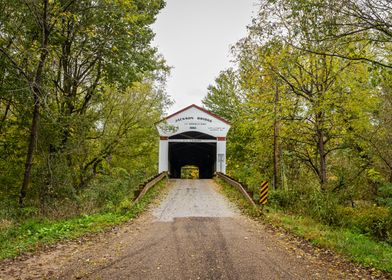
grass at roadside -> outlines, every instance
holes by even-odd
[[[33,251],[43,245],[48,244],[52,244],[61,240],[77,238],[89,233],[94,233],[102,231],[110,227],[124,223],[140,215],[161,191],[163,187],[168,181],[164,179],[153,188],[147,192],[143,199],[136,204],[123,205],[121,209],[113,211],[80,216],[70,219],[53,221],[47,220],[30,219],[22,224],[7,229],[0,232],[0,260],[17,256],[25,252]]]
[[[382,242],[378,242],[362,234],[351,231],[347,229],[333,227],[321,224],[307,217],[303,217],[284,213],[278,210],[271,208],[266,208],[262,215],[255,215],[253,208],[246,200],[239,191],[221,180],[217,179],[217,183],[222,186],[222,191],[232,202],[236,203],[243,213],[253,217],[260,216],[262,220],[274,225],[282,227],[295,235],[300,236],[308,240],[315,245],[333,250],[353,261],[367,267],[372,267],[385,272],[392,273],[392,246]]]
[[[244,197],[236,188],[228,184],[224,181],[218,178],[215,178],[215,180],[221,187],[222,185],[221,192],[226,195],[231,202],[235,203],[242,213],[255,218],[260,216],[262,212],[261,213],[260,209],[255,209]]]
[[[315,221],[310,218],[286,214],[277,210],[269,208],[269,212],[265,216],[268,223],[280,226],[294,234],[305,238],[315,245],[331,249],[345,256],[349,259],[366,267],[372,267],[387,272],[392,273],[392,246],[385,243],[378,242],[362,234],[356,233],[344,228],[336,228],[321,224]]]

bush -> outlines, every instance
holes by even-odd
[[[329,225],[333,225],[337,223],[339,219],[336,207],[338,204],[338,199],[331,193],[314,190],[309,188],[301,191],[295,190],[272,190],[270,193],[270,206],[294,213],[306,215],[311,217],[316,220]]]
[[[119,203],[118,210],[120,213],[124,214],[132,209],[133,204],[132,203],[129,199],[126,198],[124,199]]]
[[[377,202],[381,205],[383,205],[391,209],[392,209],[392,183],[388,183],[390,184],[386,184],[380,187],[378,191],[379,193],[379,197],[377,198]]]
[[[355,208],[349,207],[343,207],[339,208],[339,215],[341,218],[340,224],[345,227],[353,229],[365,234],[370,235],[380,240],[382,240],[392,244],[392,213],[386,207],[370,206],[364,206]]]
[[[340,226],[352,229],[360,233],[365,234],[381,241],[385,241],[392,245],[392,213],[391,209],[385,206],[365,205],[354,208],[350,207],[340,207],[338,195],[330,192],[323,192],[309,189],[300,191],[290,190],[274,190],[270,191],[269,202],[271,207],[277,208],[285,211],[310,217],[317,221],[330,226]]]
[[[317,220],[328,225],[336,225],[339,221],[339,217],[337,209],[338,201],[337,197],[333,194],[329,192],[313,191],[315,192],[309,193],[308,199],[304,200],[305,204],[302,207],[308,215]]]
[[[111,208],[115,207],[120,204],[123,200],[125,198],[133,199],[133,192],[137,185],[137,184],[127,177],[126,173],[120,171],[119,177],[115,178],[108,176],[103,176],[95,180],[92,185],[88,188],[82,191],[79,197],[79,204],[83,205],[85,212],[91,212],[93,208],[97,211],[104,209]]]
[[[281,209],[285,210],[289,210],[294,211],[296,207],[297,209],[298,200],[300,197],[298,192],[292,191],[287,191],[279,189],[280,190],[271,190],[269,193],[269,203],[272,207]]]

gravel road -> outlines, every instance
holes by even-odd
[[[274,231],[259,223],[241,215],[236,207],[220,194],[217,185],[211,180],[170,180],[167,196],[159,204],[141,217],[111,231],[88,238],[63,244],[45,252],[9,263],[0,270],[0,279],[212,279],[369,279],[359,270],[352,274],[340,268],[331,261],[300,248],[282,232]]]
[[[173,222],[175,218],[198,217],[222,218],[238,216],[239,212],[234,206],[227,202],[226,198],[216,192],[215,188],[210,180],[172,180],[175,186],[167,196],[156,209],[153,210],[153,214],[160,222]]]

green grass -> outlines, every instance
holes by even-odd
[[[259,217],[262,213],[260,209],[258,208],[254,208],[242,194],[241,192],[240,192],[234,187],[230,185],[224,181],[216,177],[215,181],[221,186],[222,186],[221,191],[223,194],[227,196],[229,200],[237,205],[241,211],[243,213],[249,216],[254,217]]]
[[[318,246],[331,249],[347,257],[351,260],[367,267],[373,267],[380,270],[391,273],[392,271],[392,247],[386,243],[378,242],[362,234],[353,232],[348,229],[331,227],[326,225],[321,224],[307,217],[302,217],[288,214],[269,208],[270,212],[266,214],[266,220],[270,223],[280,226],[291,232],[308,240]]]
[[[284,228],[295,235],[300,236],[308,240],[313,244],[322,247],[330,249],[344,256],[350,260],[367,267],[372,267],[385,272],[392,273],[392,247],[386,243],[378,242],[362,234],[351,231],[348,229],[328,226],[315,221],[309,217],[305,217],[284,213],[281,211],[268,207],[261,215],[257,215],[250,204],[249,205],[238,190],[222,181],[217,179],[218,184],[222,185],[222,192],[232,201],[238,205],[242,212],[253,217],[260,217],[264,221]]]
[[[140,215],[159,193],[163,186],[166,185],[167,180],[164,179],[153,188],[149,190],[142,200],[135,204],[130,203],[128,207],[123,206],[119,209],[115,211],[86,215],[70,219],[53,221],[49,220],[35,219],[28,220],[17,226],[13,226],[0,232],[0,259],[12,258],[26,252],[32,251],[46,244],[52,244],[61,240],[68,239],[74,239],[90,233],[100,232],[113,226],[124,223]]]

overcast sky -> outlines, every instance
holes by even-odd
[[[206,94],[208,85],[213,83],[219,72],[231,66],[230,46],[246,35],[246,26],[250,24],[256,8],[257,0],[167,0],[167,5],[158,16],[157,21],[152,28],[156,34],[154,45],[158,47],[159,51],[173,68],[167,84],[167,93],[175,100],[175,104],[168,110],[170,114],[191,104],[201,105],[201,101]]]

